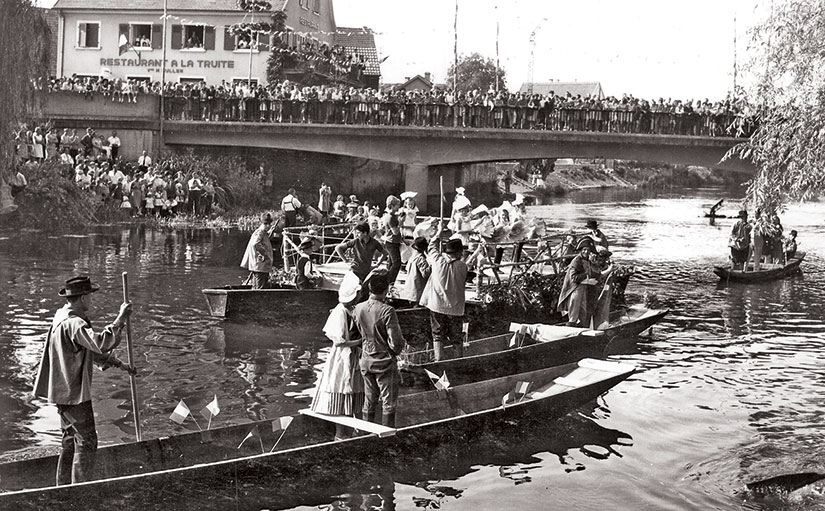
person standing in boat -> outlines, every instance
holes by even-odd
[[[329,215],[331,210],[331,187],[324,182],[322,182],[319,191],[319,195],[318,210],[326,219]]]
[[[269,281],[269,277],[273,264],[273,251],[270,239],[270,230],[273,220],[271,214],[267,213],[262,216],[261,225],[251,235],[243,257],[240,266],[248,270],[249,274],[246,282],[252,285],[252,289],[263,289],[267,288]]]
[[[34,385],[33,396],[46,398],[51,403],[56,405],[62,429],[61,451],[59,456],[56,477],[56,485],[72,484],[90,480],[93,476],[98,441],[91,398],[93,364],[105,369],[114,366],[135,375],[135,370],[114,355],[113,351],[120,343],[122,330],[132,310],[131,302],[122,304],[116,318],[99,333],[93,331],[88,314],[93,308],[92,294],[99,289],[87,276],[79,276],[68,279],[58,293],[67,303],[55,314],[47,338]]]
[[[298,198],[296,190],[293,188],[289,188],[288,193],[281,201],[281,208],[284,214],[285,222],[285,227],[288,228],[297,224],[297,210],[301,208],[302,204]]]
[[[426,254],[428,245],[426,238],[422,237],[417,237],[412,243],[413,254],[407,262],[406,271],[407,275],[404,287],[399,295],[401,299],[407,300],[417,305],[421,298],[431,273],[431,267],[427,260]]]
[[[582,248],[581,252],[575,256],[566,270],[564,280],[559,295],[558,310],[568,314],[568,325],[578,327],[589,328],[593,314],[597,305],[598,290],[597,286],[601,272],[599,268],[600,262],[596,253],[587,246]]]
[[[313,247],[313,241],[308,239],[301,242],[298,248],[298,259],[296,263],[296,271],[295,284],[297,289],[301,290],[314,288],[312,280],[316,275],[313,268],[313,264],[310,256],[310,252]]]
[[[312,410],[322,414],[350,416],[361,419],[364,402],[364,380],[360,370],[361,347],[361,336],[353,316],[353,312],[361,287],[356,277],[352,274],[348,274],[341,283],[338,293],[339,304],[332,309],[323,329],[324,333],[333,343],[320,377],[317,392],[311,406]],[[335,440],[345,439],[351,431],[343,425],[336,424]]]
[[[419,210],[415,202],[415,197],[417,196],[417,192],[406,191],[399,196],[404,203],[399,210],[399,217],[401,222],[402,234],[406,237],[412,237],[417,223],[417,218]]]
[[[401,201],[393,195],[389,195],[386,200],[386,209],[379,223],[379,230],[383,233],[382,238],[389,262],[387,275],[390,286],[394,286],[398,274],[401,268],[401,245],[403,241],[401,233],[401,229],[397,213],[401,205]]]
[[[440,221],[434,237],[430,240],[428,250],[428,261],[431,267],[431,274],[420,299],[420,305],[429,309],[435,361],[440,361],[443,357],[443,348],[445,343],[454,345],[459,357],[463,356],[462,324],[465,311],[465,286],[469,268],[461,258],[465,248],[461,240],[456,238],[448,240],[444,247],[444,253],[440,253],[438,248],[439,240],[443,230],[443,221]]]
[[[743,270],[748,258],[751,235],[751,226],[748,220],[748,215],[746,210],[740,210],[738,214],[738,219],[733,225],[729,239],[728,245],[730,248],[730,255],[733,270]]]
[[[346,250],[352,250],[352,259],[350,263],[350,269],[359,279],[362,286],[367,286],[365,280],[373,268],[373,259],[376,253],[379,253],[379,258],[375,266],[379,266],[387,256],[386,252],[383,246],[370,236],[370,227],[365,221],[355,226],[355,238],[351,240],[338,244],[335,248],[335,252],[342,260],[346,261]]]
[[[365,396],[363,415],[365,420],[389,427],[395,427],[396,407],[400,377],[397,364],[397,357],[406,344],[400,327],[395,309],[384,302],[389,285],[386,275],[375,275],[369,282],[370,299],[355,306],[353,315],[362,338],[362,352],[360,362],[360,368],[364,378]],[[380,421],[375,415],[379,399],[382,407],[382,417]]]
[[[789,233],[789,236],[783,239],[783,248],[785,260],[785,265],[789,261],[795,257],[797,250],[797,231],[792,229]]]

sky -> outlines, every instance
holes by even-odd
[[[533,82],[563,81],[600,82],[606,95],[620,96],[625,93],[644,98],[722,99],[733,86],[734,36],[741,84],[741,68],[748,55],[748,28],[758,21],[763,11],[757,8],[758,0],[695,0],[690,2],[669,0],[579,0],[575,2],[561,2],[554,0],[458,0],[458,51],[460,55],[476,52],[495,60],[497,21],[499,28],[499,62],[507,74],[508,89],[516,90],[529,79],[530,34],[535,30]],[[376,0],[344,0],[333,3],[337,26],[356,27],[367,26],[375,31],[380,54],[388,59],[381,65],[383,83],[401,83],[408,77],[430,72],[436,82],[443,83],[454,58],[455,0],[418,0],[411,2]]]

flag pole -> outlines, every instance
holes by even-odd
[[[161,44],[162,48],[162,57],[160,93],[160,112],[159,135],[159,145],[158,149],[162,148],[164,141],[165,102],[164,100],[165,92],[166,70],[167,44],[166,45],[167,33],[167,4],[168,0],[164,0],[163,5],[163,9],[162,40]]]
[[[130,382],[132,406],[132,411],[134,419],[136,438],[138,442],[142,441],[142,434],[139,416],[137,388],[136,383],[136,376],[130,373]],[[127,344],[127,362],[134,370],[133,355],[133,348],[130,317],[127,315],[126,322]],[[128,276],[127,272],[122,272],[123,298],[123,302],[128,304]]]
[[[458,0],[455,0],[455,7],[454,30],[454,71],[453,90],[456,94],[458,89],[457,90],[458,66],[458,36],[457,32],[458,14],[458,9],[459,7]]]

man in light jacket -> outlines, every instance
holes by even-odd
[[[270,228],[273,221],[272,216],[268,213],[263,215],[261,224],[252,234],[247,246],[240,266],[250,271],[246,282],[251,283],[253,289],[265,289],[268,285],[269,275],[272,269],[273,261],[273,252],[270,237]]]

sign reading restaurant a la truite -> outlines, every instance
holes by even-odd
[[[190,68],[195,69],[217,69],[221,68],[228,69],[235,69],[235,61],[231,60],[171,59],[165,59],[166,72],[177,73],[181,73]],[[100,67],[132,67],[147,68],[147,72],[158,72],[164,63],[163,59],[149,59],[123,58],[100,58]]]

